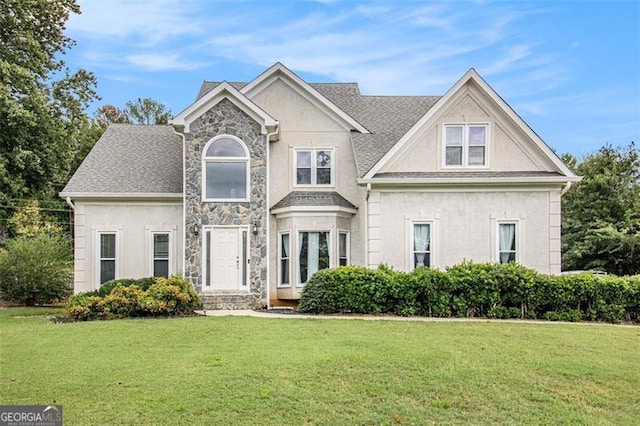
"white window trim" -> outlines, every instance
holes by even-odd
[[[336,251],[336,267],[340,267],[340,235],[346,235],[346,265],[350,265],[351,260],[350,251],[350,233],[348,230],[338,229],[337,233],[338,237],[336,239],[336,245],[335,249]]]
[[[120,279],[120,234],[119,230],[114,230],[102,229],[96,231],[95,247],[96,251],[95,272],[95,278],[96,288],[98,288],[103,284],[100,282],[101,274],[101,262],[103,259],[101,256],[101,235],[106,234],[115,234],[115,258],[114,279]]]
[[[435,247],[436,249],[435,239],[436,233],[435,220],[410,220],[407,231],[409,244],[406,259],[407,271],[412,271],[415,269],[413,265],[414,229],[414,225],[426,224],[430,226],[430,248],[429,252],[430,260],[430,264],[429,268],[435,268]]]
[[[292,179],[294,187],[304,187],[308,188],[313,187],[319,187],[328,188],[335,187],[335,171],[336,169],[335,148],[301,148],[295,148],[293,152],[293,170]],[[314,183],[317,177],[317,168],[315,162],[315,151],[331,151],[331,184],[320,184]],[[301,151],[310,151],[312,156],[311,163],[311,184],[297,184],[297,160],[298,158],[297,153]]]
[[[291,288],[293,279],[292,270],[293,262],[292,253],[293,255],[292,248],[293,248],[292,237],[293,233],[289,230],[284,230],[282,231],[278,231],[277,250],[278,255],[277,258],[277,288]],[[282,252],[282,235],[286,234],[290,235],[289,236],[289,283],[285,284],[281,283],[282,273],[283,273],[281,264],[282,258],[281,256]]]
[[[247,146],[242,140],[237,137],[232,135],[225,134],[214,137],[206,143],[202,151],[201,158],[201,197],[203,202],[246,202],[250,201],[250,154]],[[216,163],[216,162],[220,163],[224,162],[229,163],[246,163],[246,197],[242,198],[207,198],[206,187],[206,167],[207,163]],[[239,143],[245,152],[245,157],[207,157],[206,153],[210,145],[223,138],[232,139]]]
[[[168,275],[169,277],[175,273],[173,269],[173,241],[174,236],[171,230],[150,230],[149,233],[149,276],[152,277],[154,276],[154,261],[156,260],[154,256],[154,235],[159,234],[168,234],[169,238],[168,243]]]
[[[485,169],[489,168],[490,160],[489,151],[490,153],[490,127],[489,123],[483,122],[469,122],[467,123],[446,123],[442,125],[441,145],[442,149],[442,168],[447,169]],[[481,126],[485,127],[485,165],[468,165],[468,153],[469,149],[468,136],[468,127],[479,127]],[[446,165],[446,129],[449,127],[463,127],[462,144],[462,165]]]
[[[521,220],[517,219],[502,219],[496,220],[495,231],[495,245],[494,260],[496,263],[500,263],[500,224],[515,224],[516,228],[515,237],[516,241],[515,258],[515,263],[521,263],[522,251],[521,224]]]
[[[292,269],[295,275],[292,279],[295,283],[296,288],[303,288],[306,283],[297,283],[300,269],[299,258],[300,251],[299,242],[299,237],[300,233],[308,233],[315,232],[319,233],[324,232],[328,233],[328,239],[327,243],[329,258],[329,268],[334,267],[335,257],[332,249],[333,245],[333,231],[330,229],[298,229],[295,234],[296,236],[294,245],[296,250],[294,253],[295,257],[295,267]],[[308,280],[311,277],[307,277]]]

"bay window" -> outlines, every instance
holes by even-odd
[[[313,232],[298,232],[298,273],[297,282],[298,286],[304,285],[313,274],[318,271],[330,267],[329,240],[329,231],[317,231]]]
[[[348,254],[349,246],[349,234],[346,232],[338,232],[338,266],[345,266],[349,264],[349,258]]]
[[[291,236],[289,232],[280,233],[279,246],[279,270],[278,287],[288,287],[291,285],[290,278],[290,266],[291,240]]]

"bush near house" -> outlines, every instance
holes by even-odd
[[[101,286],[99,290],[71,296],[67,305],[67,315],[78,320],[112,319],[130,317],[169,316],[182,316],[190,314],[200,303],[199,297],[187,280],[176,275],[169,278],[152,278],[111,280]]]
[[[304,288],[298,309],[302,312],[315,313],[360,313],[369,314],[388,313],[405,316],[414,315],[444,317],[533,318],[567,321],[591,320],[617,323],[624,320],[638,321],[640,317],[640,276],[626,277],[588,274],[548,276],[514,263],[503,264],[463,262],[444,271],[420,267],[409,273],[398,272],[384,266],[374,270],[353,266],[322,270],[315,274]]]
[[[64,299],[71,293],[72,263],[71,248],[68,240],[62,236],[52,236],[44,234],[38,234],[31,236],[22,236],[9,240],[4,247],[0,249],[0,296],[5,300],[32,306],[40,304],[49,304],[55,301]]]

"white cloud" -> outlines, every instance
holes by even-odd
[[[192,62],[186,60],[177,54],[132,54],[126,55],[125,59],[131,64],[140,69],[150,71],[179,70],[191,70],[205,66],[206,66],[206,63]]]

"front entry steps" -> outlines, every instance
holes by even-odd
[[[261,309],[263,306],[261,295],[256,293],[236,292],[229,292],[219,291],[221,292],[209,293],[201,293],[201,309],[206,310],[242,310]]]

